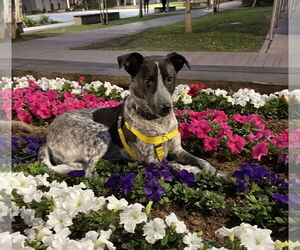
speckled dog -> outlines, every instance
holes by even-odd
[[[165,57],[159,56],[144,57],[138,53],[132,53],[118,57],[119,68],[123,67],[131,75],[130,94],[122,105],[111,108],[77,110],[64,113],[55,119],[49,127],[46,135],[45,142],[40,149],[39,154],[40,161],[55,172],[63,174],[76,170],[85,170],[87,176],[91,176],[96,163],[102,158],[112,162],[117,162],[131,159],[130,154],[124,148],[117,129],[122,128],[126,142],[141,163],[159,162],[154,146],[141,140],[124,125],[126,123],[145,135],[149,137],[153,137],[165,135],[177,129],[178,123],[173,110],[171,97],[174,91],[177,73],[185,65],[189,67],[187,60],[181,55],[174,53],[169,54]],[[174,160],[180,164],[195,166],[202,169],[216,170],[207,162],[190,154],[182,148],[180,133],[173,138],[161,144],[164,154],[169,160]]]

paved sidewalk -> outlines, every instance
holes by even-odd
[[[96,30],[69,34],[54,37],[39,39],[13,44],[13,69],[18,70],[28,70],[44,72],[54,72],[112,75],[126,75],[126,73],[117,69],[117,56],[130,52],[119,51],[95,50],[69,50],[73,47],[77,47],[113,38],[138,32],[150,28],[179,22],[184,20],[184,14],[174,16],[123,25]],[[287,40],[287,34],[282,34],[283,37],[278,37],[279,33],[274,39],[268,52],[246,53],[222,52],[181,52],[186,57],[192,66],[192,71],[184,70],[180,72],[179,78],[184,79],[207,80],[250,81],[280,83],[288,83],[287,70],[287,46],[281,42],[284,36]],[[241,6],[241,1],[236,0],[222,4],[221,10],[237,8]],[[192,11],[192,17],[194,18],[209,14],[212,10],[204,9]],[[143,51],[143,55],[165,55],[169,52]],[[287,25],[286,14],[280,21],[279,27]]]

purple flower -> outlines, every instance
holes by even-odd
[[[249,184],[248,182],[242,179],[238,179],[235,184],[237,188],[237,191],[240,192],[244,192],[248,190]]]
[[[33,142],[29,142],[27,146],[25,148],[26,152],[30,155],[32,155],[37,154],[40,147],[40,144]]]
[[[185,183],[190,187],[192,187],[195,181],[195,176],[194,174],[189,172],[186,170],[181,170],[179,174],[176,175],[176,178],[179,183]]]
[[[284,210],[288,210],[288,196],[286,195],[284,195],[280,193],[275,193],[272,195],[274,199]]]
[[[159,165],[158,167],[155,163],[152,163],[148,164],[147,168],[144,172],[146,180],[150,180],[154,178],[157,179],[163,178],[166,181],[171,182],[173,179],[173,175],[170,171],[170,168],[166,160]],[[162,167],[164,168],[161,169],[161,166]],[[156,169],[156,168],[160,168],[160,169]]]
[[[20,139],[16,137],[12,137],[12,151],[14,152],[18,151],[19,145],[19,143]]]
[[[108,179],[106,183],[106,185],[111,186],[109,187],[117,188],[117,187],[121,182],[121,178],[119,174],[115,173],[113,173]]]
[[[289,197],[289,201],[290,209],[293,210],[300,211],[300,194],[291,194],[290,192]]]
[[[157,180],[153,178],[149,181],[148,181],[144,187],[144,191],[146,195],[148,200],[157,201],[159,201],[162,197],[163,194],[165,190],[164,189],[161,185]]]
[[[69,172],[67,175],[70,177],[81,177],[85,176],[85,171],[83,170],[76,170]]]
[[[132,172],[129,172],[131,173],[127,173],[124,177],[121,178],[121,188],[123,193],[127,194],[128,192],[133,190],[133,187],[136,176],[136,174]]]

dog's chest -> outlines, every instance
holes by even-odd
[[[137,130],[145,135],[149,137],[153,137],[162,136],[166,135],[172,131],[177,128],[177,121],[174,115],[170,115],[169,119],[161,119],[158,121],[147,121],[149,120],[132,121],[132,126]],[[159,162],[155,149],[154,145],[145,142],[138,138],[135,139],[137,140],[130,145],[138,157],[139,161],[152,162]],[[167,156],[169,147],[171,140],[163,143],[163,148],[166,156]]]

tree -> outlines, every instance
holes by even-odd
[[[190,0],[185,0],[185,33],[192,33],[191,14],[191,11]]]
[[[139,15],[142,19],[143,15],[143,0],[140,0],[139,3]]]

